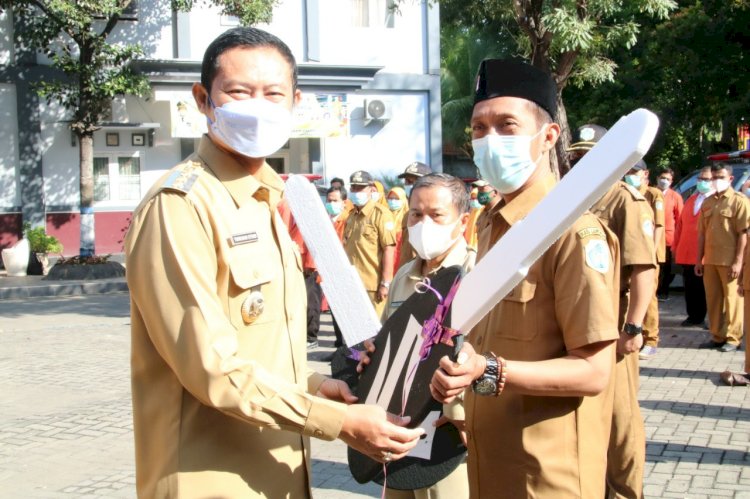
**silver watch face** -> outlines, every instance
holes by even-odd
[[[488,378],[482,378],[475,383],[474,388],[474,392],[481,395],[491,395],[495,393],[496,389],[496,383],[494,379]]]

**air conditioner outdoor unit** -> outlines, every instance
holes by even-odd
[[[365,121],[368,123],[374,120],[389,120],[391,117],[391,107],[389,102],[378,99],[373,99],[364,101],[364,111]]]

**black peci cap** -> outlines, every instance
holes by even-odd
[[[350,185],[366,186],[371,184],[374,180],[372,176],[366,171],[355,171],[350,177]]]
[[[476,82],[474,105],[482,101],[498,97],[508,96],[522,98],[534,102],[547,111],[554,120],[556,118],[557,108],[557,88],[555,82],[549,74],[519,59],[485,59],[480,65]]]
[[[432,173],[431,168],[425,164],[420,162],[413,162],[407,166],[405,170],[402,174],[398,175],[398,178],[403,178],[409,175],[412,175],[417,177],[421,177]]]

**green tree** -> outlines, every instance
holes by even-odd
[[[486,58],[507,56],[506,45],[496,38],[473,28],[448,25],[441,30],[441,91],[442,105],[441,110],[443,142],[450,145],[467,156],[472,157],[470,128],[469,124],[472,112],[476,80],[476,72],[481,61]]]
[[[51,66],[58,71],[59,77],[50,81],[39,81],[36,85],[39,94],[49,103],[55,101],[72,114],[71,130],[78,136],[80,165],[81,255],[88,256],[94,254],[94,221],[92,209],[94,197],[93,172],[93,136],[110,107],[112,99],[119,95],[143,96],[149,92],[149,85],[146,77],[135,72],[130,66],[130,62],[144,54],[137,43],[123,44],[110,43],[110,38],[132,0],[0,0],[0,10],[11,10],[15,23],[14,42],[19,49],[36,51],[48,57]],[[275,0],[209,0],[205,2],[220,6],[225,14],[237,16],[244,25],[270,21]],[[193,8],[194,0],[173,0],[173,9],[184,11]]]
[[[557,158],[561,172],[567,171],[568,163],[565,151],[569,143],[570,135],[567,125],[566,109],[562,99],[562,91],[569,82],[597,85],[614,79],[616,66],[609,55],[619,47],[631,48],[636,42],[642,18],[664,19],[678,6],[674,0],[533,0],[442,0],[440,4],[443,26],[478,27],[484,32],[494,33],[497,38],[513,40],[508,52],[527,58],[535,66],[550,72],[556,81],[558,93],[558,119],[563,131],[557,146]]]
[[[660,132],[647,158],[649,164],[656,167],[667,166],[685,173],[700,166],[707,154],[723,150],[732,150],[738,147],[736,134],[737,126],[750,116],[750,66],[747,59],[750,43],[747,28],[750,23],[750,1],[733,1],[685,1],[678,11],[664,21],[644,25],[641,39],[630,51],[620,50],[612,56],[618,67],[618,78],[594,88],[572,86],[566,90],[565,99],[571,109],[571,123],[580,124],[591,121],[607,126],[634,107],[647,107],[659,115],[661,122]]]

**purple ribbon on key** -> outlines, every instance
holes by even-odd
[[[443,325],[448,310],[457,291],[460,280],[460,276],[455,279],[445,298],[434,288],[430,284],[429,278],[426,278],[415,286],[418,293],[423,293],[430,291],[435,294],[438,299],[439,303],[434,314],[424,322],[422,332],[423,343],[420,347],[420,360],[423,361],[428,357],[433,346],[442,343],[450,346],[454,346],[453,338],[461,332]]]

